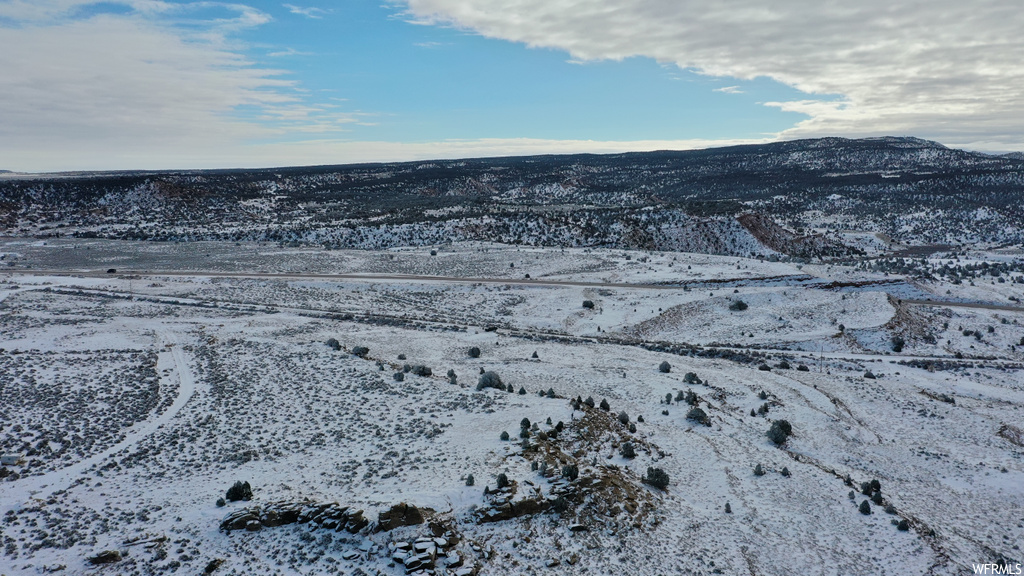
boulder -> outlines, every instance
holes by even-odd
[[[405,503],[401,503],[393,506],[388,510],[379,515],[376,531],[389,531],[398,527],[422,524],[425,518],[417,507]]]

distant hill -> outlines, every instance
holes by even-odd
[[[856,229],[883,232],[904,243],[1019,243],[1024,241],[1024,159],[962,151],[917,138],[888,137],[865,139],[826,138],[690,151],[660,151],[604,155],[580,154],[263,169],[81,174],[0,181],[1,232],[7,234],[66,234],[145,239],[255,239],[356,247],[438,242],[453,234],[457,238],[488,238],[531,244],[677,246],[663,238],[693,237],[696,223],[733,221],[743,213],[760,213],[793,230],[798,241],[800,228]],[[698,241],[725,253],[749,251],[749,245],[723,248],[708,238]],[[794,245],[820,247],[829,243],[797,241]]]

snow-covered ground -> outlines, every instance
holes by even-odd
[[[0,574],[406,574],[403,543],[438,536],[440,543],[420,542],[436,574],[964,574],[975,563],[1024,560],[1024,312],[908,305],[886,294],[884,282],[844,291],[831,284],[895,279],[847,266],[807,266],[697,254],[523,248],[474,244],[385,251],[331,251],[210,243],[169,245],[79,240],[7,240],[0,248],[16,264],[0,275],[0,449],[27,457],[0,472]],[[215,271],[260,272],[401,274],[508,280],[494,283],[409,279],[254,278],[216,277]],[[307,509],[336,501],[352,521],[336,528],[321,518],[274,525],[264,511],[273,503]],[[50,275],[33,270],[100,270],[196,270],[193,275]],[[377,531],[400,503],[417,507],[424,523]],[[220,530],[223,519],[249,507],[262,522],[258,530]],[[250,482],[253,499],[217,505],[235,481]],[[793,434],[779,447],[765,435],[774,421],[789,421]],[[495,372],[512,391],[476,388],[482,370]],[[108,549],[121,552],[120,562],[96,569],[86,559]],[[524,276],[608,285],[543,285],[518,283]],[[650,467],[668,473],[666,491],[642,482]],[[694,406],[706,413],[708,426],[686,417]],[[574,403],[576,398],[608,402],[609,410]],[[879,481],[874,504],[860,484]],[[530,421],[528,444],[519,437],[524,417]],[[974,295],[963,286],[949,286],[962,299]],[[496,486],[501,473],[510,485],[491,495]],[[636,457],[622,456],[627,441]]]

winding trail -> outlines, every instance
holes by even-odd
[[[30,476],[11,482],[0,483],[0,514],[4,514],[9,510],[15,510],[35,499],[43,499],[57,491],[68,489],[93,467],[112,455],[137,444],[155,432],[177,415],[178,413],[193,396],[197,388],[196,378],[189,367],[174,333],[166,330],[158,333],[158,347],[170,346],[170,356],[172,372],[179,380],[177,395],[171,405],[163,412],[152,416],[125,429],[125,436],[123,440],[105,450],[69,466],[40,475]],[[158,358],[158,374],[161,369],[161,362]],[[167,358],[162,352],[159,357]]]

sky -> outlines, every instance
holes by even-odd
[[[531,154],[696,148],[828,136],[917,136],[952,146],[991,152],[1024,151],[1024,14],[1012,0],[858,0],[381,0],[197,2],[165,0],[0,0],[0,169],[30,172],[94,170],[255,167]]]

